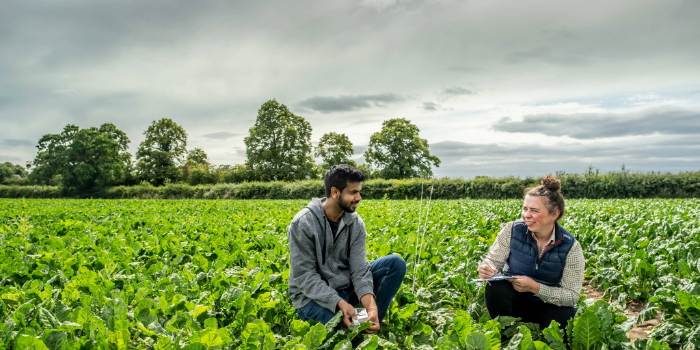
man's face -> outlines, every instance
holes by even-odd
[[[346,212],[351,213],[355,212],[362,198],[361,197],[360,192],[362,188],[361,182],[353,182],[355,183],[348,182],[346,187],[343,191],[339,193],[337,200],[338,205]]]

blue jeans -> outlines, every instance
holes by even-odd
[[[378,316],[380,323],[383,319],[393,298],[399,289],[403,281],[406,271],[406,263],[401,257],[395,254],[391,254],[371,262],[370,266],[373,277],[375,300],[378,310]],[[302,321],[307,321],[312,319],[321,323],[325,324],[335,316],[335,313],[321,306],[312,300],[305,306],[296,310],[299,317]],[[340,297],[350,304],[356,306],[359,302],[358,297],[352,287],[337,291]]]

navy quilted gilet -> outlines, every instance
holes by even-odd
[[[544,285],[558,287],[560,284],[567,256],[569,252],[576,240],[574,236],[557,223],[555,223],[555,240],[554,244],[547,247],[541,259],[538,258],[538,250],[536,241],[531,235],[526,225],[522,219],[513,222],[512,229],[510,246],[511,250],[508,260],[508,274],[527,276]]]

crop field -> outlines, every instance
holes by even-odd
[[[588,281],[605,295],[597,302],[582,293],[576,318],[567,325],[566,335],[554,324],[545,329],[510,318],[489,319],[483,300],[483,286],[466,283],[476,276],[476,267],[504,224],[519,217],[521,200],[474,200],[432,201],[428,219],[418,200],[370,200],[361,202],[358,212],[367,224],[369,261],[394,252],[407,260],[408,273],[377,336],[360,333],[368,324],[335,331],[333,326],[300,322],[287,295],[289,266],[286,226],[307,201],[161,200],[0,200],[0,349],[105,350],[148,349],[166,350],[245,349],[350,349],[351,338],[363,337],[362,349],[626,349],[700,348],[700,200],[569,200],[564,226],[577,237],[584,249]],[[627,333],[635,324],[656,319],[658,324],[650,330],[647,338],[630,343]],[[629,316],[628,305],[631,301],[646,307],[638,315]],[[422,236],[426,241],[419,260],[415,253]]]

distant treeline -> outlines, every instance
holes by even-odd
[[[610,198],[700,198],[700,172],[687,172],[675,174],[665,173],[631,173],[622,171],[602,174],[595,173],[577,174],[559,174],[562,184],[562,191],[565,197],[570,199],[583,198],[593,199]],[[168,184],[158,187],[145,183],[135,186],[120,186],[107,188],[92,194],[92,198],[119,199],[307,199],[324,196],[324,186],[322,180],[311,180],[292,182],[250,182],[235,184],[198,185]],[[424,199],[430,195],[430,184],[434,185],[432,199],[499,199],[522,198],[524,190],[528,187],[539,184],[539,178],[529,177],[523,179],[514,177],[491,178],[487,177],[478,177],[473,179],[413,179],[395,180],[373,179],[363,183],[362,195],[364,199],[420,199],[422,185]],[[0,186],[0,197],[9,198],[61,198],[61,192],[58,187],[46,186]]]

